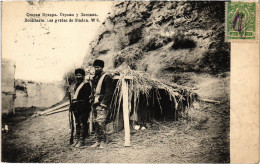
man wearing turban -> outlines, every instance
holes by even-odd
[[[112,98],[114,90],[113,88],[112,77],[111,75],[106,73],[103,71],[104,65],[104,61],[102,60],[95,60],[93,64],[93,65],[95,69],[95,75],[93,78],[92,87],[94,95],[93,105],[94,113],[94,121],[96,136],[96,143],[90,147],[98,147],[103,148],[105,147],[106,135],[106,124],[107,118],[110,108]]]
[[[86,83],[84,82],[85,78],[85,72],[83,69],[79,68],[75,70],[76,84],[74,90],[74,94],[72,97],[72,101],[71,108],[73,112],[75,118],[76,132],[76,142],[72,145],[79,148],[85,144],[84,142],[86,135],[88,131],[88,123],[87,123],[90,111],[91,111],[90,105],[90,101],[91,89],[90,83]]]

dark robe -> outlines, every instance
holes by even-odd
[[[79,92],[76,100],[72,100],[72,103],[71,108],[75,117],[76,131],[76,138],[82,137],[85,138],[88,131],[88,120],[91,109],[90,103],[91,87],[89,83],[85,83],[82,87]],[[74,89],[74,93],[75,93],[80,84],[76,84],[75,88]]]

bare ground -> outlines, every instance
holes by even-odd
[[[94,143],[94,139],[92,135],[86,141],[86,145],[80,149],[69,146],[69,140],[70,134],[68,116],[68,112],[57,113],[57,114],[32,118],[24,117],[25,112],[21,111],[15,117],[23,117],[23,119],[9,119],[8,123],[11,130],[6,133],[2,133],[2,162],[51,162],[82,163],[84,162],[109,163],[193,163],[197,162],[204,163],[222,163],[229,162],[229,101],[223,101],[218,105],[200,102],[193,108],[189,112],[189,118],[176,121],[163,120],[154,122],[151,128],[144,130],[132,131],[131,138],[131,147],[124,147],[124,131],[109,136],[109,142],[105,149],[95,148],[90,148],[90,145]]]

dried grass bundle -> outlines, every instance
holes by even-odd
[[[133,110],[134,115],[137,114],[138,107],[139,105],[140,95],[144,95],[148,103],[154,103],[150,100],[157,100],[161,111],[163,110],[160,101],[162,98],[159,92],[161,90],[165,91],[165,93],[170,97],[168,97],[171,102],[173,102],[175,111],[176,111],[180,114],[184,114],[186,109],[191,108],[192,104],[198,97],[191,89],[175,84],[160,81],[160,80],[152,78],[146,73],[140,71],[136,71],[129,69],[121,71],[119,70],[113,71],[110,73],[116,74],[120,74],[120,78],[118,79],[116,87],[114,93],[111,106],[112,106],[113,112],[112,116],[118,118],[119,118],[119,112],[122,101],[123,94],[122,89],[122,80],[124,80],[124,77],[129,77],[127,85],[128,91],[129,107],[132,103],[134,107],[128,108]]]

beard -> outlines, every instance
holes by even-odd
[[[76,78],[77,83],[79,83],[83,82],[83,78]]]
[[[95,75],[100,75],[102,72],[102,70],[96,70],[95,73]]]

